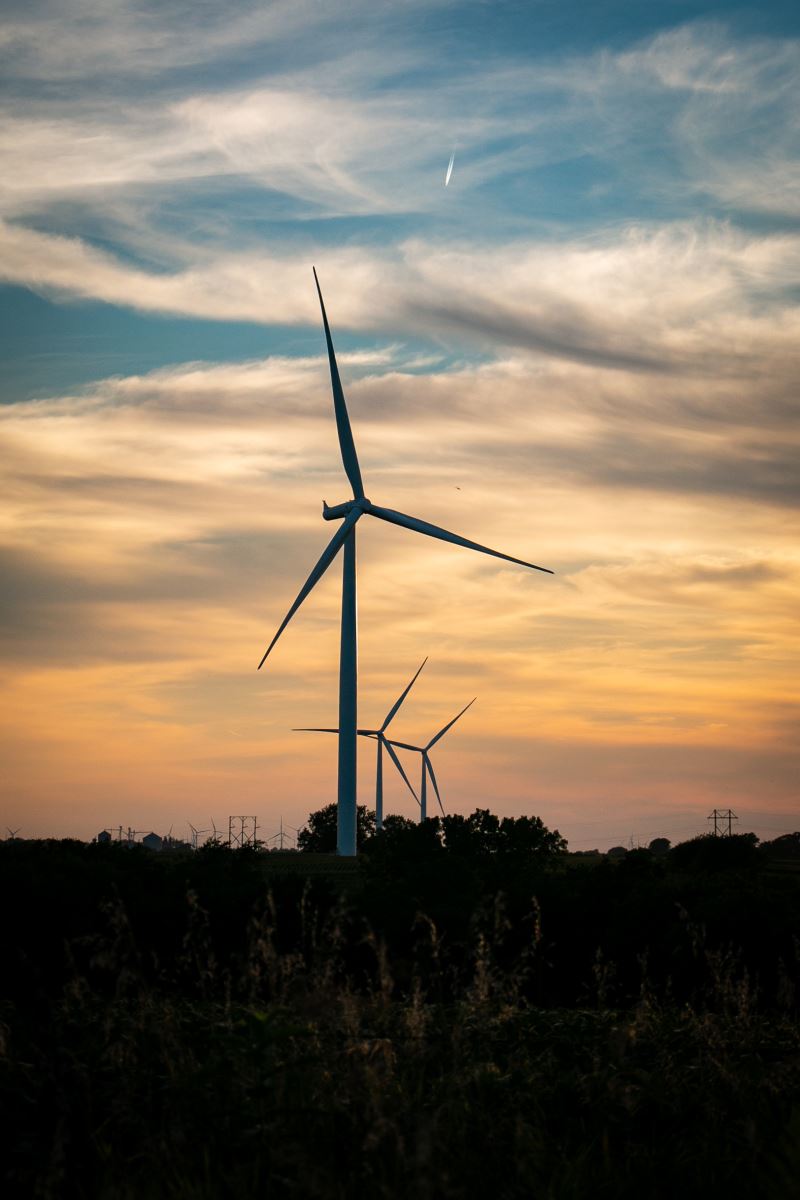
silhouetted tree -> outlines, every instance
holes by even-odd
[[[506,855],[545,858],[566,852],[567,843],[558,831],[549,831],[539,817],[500,818],[486,809],[477,809],[468,818],[457,814],[442,817],[441,822],[445,848],[450,852],[470,857],[487,858]]]
[[[337,845],[337,803],[332,803],[310,814],[306,826],[298,832],[297,843],[298,849],[305,852],[328,853],[335,853]],[[360,804],[357,809],[357,842],[359,846],[375,834],[375,812]]]
[[[418,823],[410,819],[397,814],[390,814],[383,819],[383,832],[392,835],[412,828]]]
[[[532,875],[546,869],[564,853],[567,844],[557,831],[548,830],[539,817],[501,818],[487,809],[478,809],[468,816],[457,814],[429,818],[421,823],[400,819],[386,822],[386,828],[365,845],[362,872],[374,892],[373,903],[393,909],[393,919],[410,919],[405,907],[425,912],[437,920],[459,924],[467,921],[481,894],[494,894],[498,889],[510,896],[523,896],[529,904]],[[387,890],[391,883],[395,896],[390,902]]]
[[[567,843],[558,830],[549,830],[538,816],[522,816],[517,818],[505,817],[500,824],[500,843],[498,848],[502,851],[550,858],[567,852]]]
[[[669,866],[682,870],[697,871],[718,871],[743,869],[757,866],[759,859],[757,848],[758,838],[754,833],[744,833],[723,837],[705,834],[675,846],[669,853]]]
[[[654,855],[661,856],[667,854],[672,844],[668,838],[659,837],[653,839],[649,844],[648,848]]]
[[[800,831],[782,835],[768,842],[762,843],[758,850],[767,857],[783,859],[800,858]]]

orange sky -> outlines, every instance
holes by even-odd
[[[786,432],[760,428],[748,381],[710,382],[542,363],[512,356],[488,366],[409,375],[402,363],[340,356],[367,490],[371,498],[555,569],[555,577],[539,575],[365,519],[359,526],[361,720],[378,722],[425,654],[431,659],[394,726],[402,740],[424,741],[475,694],[479,700],[435,754],[446,805],[464,811],[483,803],[503,813],[536,812],[580,845],[703,827],[710,808],[732,806],[764,833],[794,820],[797,522],[792,510],[755,479],[749,495],[734,487],[748,443],[786,447]],[[185,829],[240,812],[256,812],[266,831],[283,819],[292,826],[335,795],[335,741],[289,732],[294,725],[335,723],[340,573],[338,562],[300,610],[262,672],[255,665],[330,533],[319,506],[346,499],[324,360],[269,360],[240,367],[188,368],[102,383],[88,394],[14,406],[1,414],[7,471],[1,513],[7,584],[4,823],[38,834],[90,836],[104,825]],[[360,799],[372,800],[373,750],[364,748]],[[411,815],[411,802],[391,779],[389,807]],[[707,408],[723,393],[735,420]]]

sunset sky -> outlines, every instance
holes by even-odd
[[[0,413],[3,697],[1,823],[29,836],[92,836],[108,825],[177,833],[254,812],[266,837],[335,798],[336,739],[291,732],[293,726],[336,724],[340,571],[338,561],[296,616],[261,672],[255,666],[332,532],[320,509],[351,497],[339,455],[312,263],[322,282],[368,497],[557,572],[550,578],[365,519],[359,526],[360,724],[378,723],[426,654],[431,658],[392,728],[402,740],[425,741],[475,694],[479,699],[433,755],[446,807],[539,815],[579,849],[706,831],[709,811],[730,806],[764,839],[800,827],[798,729],[800,262],[800,7],[787,3],[377,0],[139,3],[134,0],[11,1],[0,34],[0,328],[4,365]],[[374,803],[374,747],[361,745],[359,801]],[[392,774],[386,808],[412,817],[412,802]]]

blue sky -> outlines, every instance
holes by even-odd
[[[318,5],[137,6],[120,3],[23,6],[7,22],[4,44],[6,117],[5,209],[10,227],[42,235],[31,257],[47,256],[46,234],[77,238],[121,272],[138,268],[152,281],[235,251],[322,259],[333,248],[380,250],[389,260],[409,238],[457,245],[610,236],[626,225],[714,219],[761,231],[796,228],[797,188],[771,202],[763,169],[780,174],[789,164],[769,161],[776,150],[791,160],[797,132],[790,124],[799,19],[794,5],[567,3],[337,5],[336,14]],[[282,345],[286,353],[307,353],[315,320],[292,336],[267,305],[240,303],[253,319],[243,321],[209,302],[199,323],[181,298],[127,298],[124,278],[112,292],[92,285],[79,261],[55,280],[34,261],[9,265],[0,297],[8,378],[6,401],[92,381],[102,375],[192,359],[247,358]],[[445,193],[441,178],[452,148],[457,152],[454,181]],[[456,354],[462,348],[452,329],[435,331]],[[383,325],[390,334],[410,335],[387,314]]]
[[[121,800],[166,820],[159,783],[167,773],[172,791],[196,788],[189,747],[216,739],[222,695],[237,740],[214,751],[207,789],[242,788],[256,799],[264,772],[290,793],[298,820],[309,796],[326,797],[326,764],[301,777],[283,731],[320,692],[302,685],[303,669],[333,687],[329,609],[322,608],[258,693],[239,679],[319,549],[318,492],[339,498],[311,263],[319,269],[369,477],[489,545],[531,544],[534,562],[550,557],[559,577],[530,611],[514,576],[491,577],[489,613],[471,563],[454,562],[438,596],[412,546],[365,561],[365,587],[396,633],[390,654],[376,622],[363,617],[365,703],[426,653],[454,606],[463,638],[442,650],[446,678],[487,674],[492,706],[474,754],[495,764],[509,812],[528,802],[527,779],[569,833],[592,835],[598,804],[623,824],[665,802],[671,748],[696,766],[678,785],[691,816],[730,797],[780,814],[791,809],[795,711],[786,679],[796,664],[786,605],[796,575],[798,270],[800,266],[800,11],[789,3],[398,3],[144,4],[120,0],[6,5],[0,37],[0,299],[8,646],[22,716],[10,824],[25,824],[31,806],[57,822],[42,756],[70,778],[69,795],[97,797],[120,774],[123,750],[87,785],[87,764],[114,686],[131,694],[116,726],[153,744],[149,777]],[[96,665],[79,679],[86,713],[53,698],[52,724],[75,730],[71,749],[33,729],[45,695],[68,696],[79,647]],[[466,755],[454,763],[467,808],[493,785]],[[188,600],[208,651],[185,644],[177,605]],[[541,676],[518,659],[536,653]],[[173,769],[167,747],[186,744]]]

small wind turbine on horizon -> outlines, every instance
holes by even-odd
[[[376,788],[376,827],[379,831],[383,826],[383,750],[386,749],[398,771],[417,802],[419,800],[391,743],[386,736],[386,730],[400,708],[428,660],[427,655],[409,683],[389,711],[379,729],[375,730],[357,729],[358,736],[371,737],[377,739]],[[337,728],[303,727],[292,731],[339,733]]]
[[[476,696],[423,747],[393,740],[388,745],[389,750],[393,747],[421,753],[421,778],[419,802],[420,806],[420,822],[424,821],[427,817],[427,776],[429,776],[435,792],[442,815],[446,816],[429,753],[433,746],[441,739],[475,702]]]
[[[299,830],[295,827],[285,826],[281,814],[280,819],[279,831],[266,840],[269,845],[277,842],[277,849],[282,851],[286,848],[284,843],[287,841],[291,842],[293,840],[295,844],[294,848],[296,849],[297,837]],[[286,829],[291,830],[295,835],[294,839],[291,838],[289,834],[285,832]]]
[[[365,493],[320,285],[314,269],[327,347],[338,437],[344,469],[353,492],[353,499],[330,507],[323,499],[323,519],[342,521],[290,608],[258,665],[260,669],[294,614],[327,570],[340,550],[344,549],[340,652],[339,695],[339,730],[337,824],[337,853],[344,856],[354,856],[357,852],[357,659],[356,523],[366,514],[392,524],[532,569],[552,574],[550,570],[481,545],[423,520],[372,504]]]
[[[191,848],[196,851],[199,847],[198,841],[199,837],[212,831],[208,829],[196,829],[191,822],[187,822],[191,831]]]

